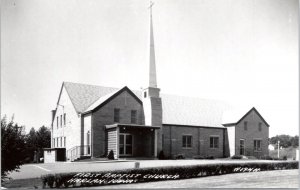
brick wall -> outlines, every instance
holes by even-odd
[[[163,125],[163,149],[166,156],[172,156],[179,154],[184,154],[186,158],[190,158],[196,155],[222,157],[224,156],[223,148],[223,141],[224,137],[223,137],[225,129],[219,128],[208,128],[188,126]],[[182,135],[192,135],[192,148],[182,148]],[[210,135],[219,136],[219,144],[218,148],[210,148]]]
[[[144,125],[144,116],[141,104],[133,97],[127,91],[123,91],[123,92],[114,98],[102,107],[94,112],[93,111],[92,118],[92,149],[93,157],[103,156],[101,155],[107,154],[106,134],[105,125],[114,124],[114,108],[120,108],[120,119],[119,123],[127,124],[131,124],[131,110],[137,110],[137,124]]]
[[[235,143],[235,154],[239,155],[240,153],[240,139],[244,139],[245,141],[245,145],[246,155],[251,155],[258,157],[266,155],[268,155],[268,146],[269,128],[261,119],[258,115],[253,109],[245,118],[236,125],[235,130],[235,138],[236,136]],[[262,141],[262,151],[254,151],[254,139],[261,139]],[[263,123],[262,124],[262,129],[260,132],[258,128],[259,122]],[[247,130],[244,130],[244,122],[247,121]]]

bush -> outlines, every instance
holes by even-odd
[[[159,161],[160,160],[164,160],[165,158],[165,156],[163,150],[161,150],[158,156]]]
[[[242,159],[244,157],[240,155],[234,155],[230,158],[233,159]]]
[[[283,156],[283,160],[287,160],[287,156]]]
[[[114,160],[114,154],[113,150],[110,150],[110,151],[107,157],[109,160]]]
[[[272,160],[274,159],[270,156],[263,156],[259,159],[268,160]]]
[[[205,159],[214,159],[214,156],[205,156]]]
[[[214,159],[214,156],[206,156],[208,155],[205,156],[197,155],[192,157],[195,159]]]
[[[204,156],[198,155],[192,157],[195,159],[204,159]]]
[[[79,173],[83,175],[78,175],[78,173],[53,174],[42,176],[44,187],[52,187],[56,188],[65,187],[83,187],[104,185],[111,184],[107,181],[99,184],[99,180],[111,180],[102,176],[109,173],[130,175],[121,179],[129,180],[134,179],[133,183],[142,182],[146,182],[164,180],[181,179],[199,177],[218,175],[233,173],[246,172],[250,172],[243,169],[256,169],[256,171],[278,170],[283,169],[298,169],[298,161],[282,161],[280,162],[246,163],[224,163],[201,165],[178,166],[168,167],[143,168],[120,170],[116,171],[96,172],[91,172]],[[176,176],[176,178],[154,177],[156,178],[143,177],[146,176],[153,175],[157,176],[161,175],[164,176],[169,175]],[[130,177],[132,174],[141,174],[137,177]],[[85,176],[87,175],[91,176],[88,178]]]
[[[183,154],[179,154],[175,156],[175,159],[185,159],[185,156]]]

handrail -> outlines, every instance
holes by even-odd
[[[84,145],[80,146],[75,146],[71,148],[68,150],[67,151],[67,159],[70,159],[68,160],[73,161],[83,156],[90,156],[91,154],[91,150],[90,145]]]

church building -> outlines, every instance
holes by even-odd
[[[268,155],[268,147],[269,125],[254,107],[249,109],[233,118],[226,117],[230,111],[229,106],[222,102],[213,100],[162,94],[157,86],[155,53],[151,9],[150,7],[150,49],[149,72],[149,85],[142,90],[133,90],[126,87],[116,88],[68,82],[63,82],[55,110],[52,110],[51,141],[51,150],[64,149],[63,157],[70,161],[82,158],[105,157],[112,150],[116,159],[137,157],[150,158],[156,158],[162,150],[166,157],[173,158],[179,155],[189,158],[196,156],[228,157],[235,155],[242,155],[259,157]]]

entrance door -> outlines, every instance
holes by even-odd
[[[240,155],[245,155],[245,148],[244,139],[240,139]]]
[[[119,135],[119,154],[122,156],[131,156],[132,154],[132,145],[133,139],[132,141],[132,136],[131,134],[127,134],[123,133]]]

